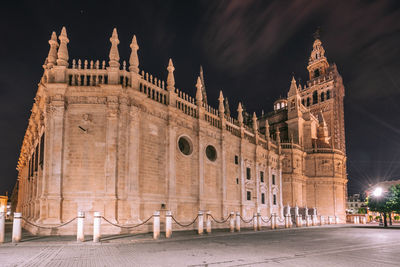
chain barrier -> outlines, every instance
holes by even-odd
[[[155,216],[153,215],[148,218],[148,219],[141,223],[136,225],[130,226],[124,226],[113,223],[104,217],[102,215],[101,218],[103,219],[107,222],[112,225],[120,228],[127,229],[135,228],[141,226],[145,224],[151,219]]]
[[[285,221],[285,219],[280,220],[279,217],[277,217],[277,221],[281,223],[284,223]]]
[[[76,217],[72,219],[71,220],[59,225],[53,226],[43,226],[35,224],[27,220],[26,218],[22,217],[20,218],[26,222],[26,223],[35,227],[36,227],[44,229],[53,229],[62,227],[72,222],[76,219],[78,218]]]
[[[261,215],[261,219],[264,223],[268,223],[271,222],[272,216],[272,215],[268,218],[266,219],[268,220],[264,220],[262,216]]]
[[[179,222],[172,216],[171,216],[174,222],[180,226],[183,227],[188,227],[195,223],[198,218],[199,215],[197,215],[193,221],[191,223],[187,224],[183,224]]]
[[[247,223],[251,223],[253,221],[254,217],[253,216],[250,220],[246,221],[240,214],[239,216],[242,222]]]
[[[221,221],[216,220],[210,213],[210,217],[217,223],[221,223],[220,224],[227,222],[229,218],[230,219],[232,215],[231,213],[226,219],[224,219]]]

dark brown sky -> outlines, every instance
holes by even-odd
[[[133,34],[137,35],[139,45],[140,68],[160,78],[166,79],[166,68],[169,56],[174,60],[177,87],[193,95],[200,63],[204,69],[209,102],[217,108],[217,97],[220,89],[228,96],[232,110],[236,110],[238,101],[243,101],[249,111],[272,111],[272,102],[281,95],[286,97],[292,72],[305,83],[307,76],[306,66],[313,41],[312,35],[317,27],[321,27],[321,37],[329,61],[337,64],[346,88],[345,111],[348,159],[349,192],[361,191],[365,185],[377,181],[400,178],[400,5],[397,0],[365,1],[346,0],[342,1],[306,0],[282,1],[256,1],[248,0],[226,1],[115,1],[64,1],[4,1],[0,10],[0,141],[0,194],[13,188],[17,176],[15,168],[37,86],[43,71],[41,67],[48,53],[48,40],[53,29],[58,35],[62,26],[66,26],[70,41],[69,48],[70,58],[107,60],[109,49],[109,39],[113,27],[117,27],[120,39],[120,50],[121,60],[129,60],[129,45]]]

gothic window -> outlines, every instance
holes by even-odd
[[[275,174],[272,174],[272,185],[275,185]]]
[[[327,100],[330,99],[331,95],[330,94],[330,90],[327,90],[326,94],[326,98]]]
[[[305,106],[305,101],[306,100],[302,99],[302,105]]]
[[[275,193],[273,196],[273,205],[276,205],[277,204],[276,195]]]
[[[295,100],[292,100],[291,103],[291,110],[294,110],[295,108]]]
[[[251,170],[248,166],[246,169],[246,176],[249,181],[251,178]]]
[[[265,204],[265,195],[263,192],[261,195],[261,203],[264,204]]]
[[[247,191],[247,200],[251,200],[251,192],[249,191]]]
[[[319,69],[315,69],[314,72],[314,78],[319,77],[320,76],[320,72]]]
[[[239,163],[239,159],[237,155],[235,155],[235,164],[238,165]]]
[[[264,183],[264,172],[262,171],[260,171],[260,179],[261,183]]]
[[[322,102],[326,99],[324,99],[325,97],[325,93],[323,92],[322,92],[320,98],[321,98],[321,102]]]
[[[210,145],[209,144],[206,148],[206,154],[207,158],[211,161],[215,161],[217,157],[217,152],[215,148],[216,147],[214,147]]]
[[[193,149],[192,150],[192,145],[191,141],[186,137],[184,136],[179,138],[178,143],[179,150],[185,155],[189,155],[191,154]]]
[[[239,178],[236,178],[236,184],[239,184]]]
[[[307,106],[310,106],[310,97],[308,97],[307,100]]]
[[[319,103],[318,102],[318,93],[319,92],[315,91],[313,93],[313,104]]]

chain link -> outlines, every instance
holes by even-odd
[[[243,221],[245,223],[251,223],[254,219],[254,217],[253,217],[248,221],[246,221],[240,214],[239,216],[242,222]]]
[[[104,217],[102,217],[104,216],[100,217],[110,224],[117,227],[125,229],[129,229],[138,227],[143,225],[149,221],[150,219],[154,217],[154,215],[153,215],[148,218],[148,219],[141,223],[136,225],[130,226],[124,226],[113,223]]]
[[[46,229],[53,229],[62,227],[72,222],[76,219],[78,218],[76,217],[72,219],[71,220],[59,225],[53,226],[43,226],[35,224],[27,220],[26,218],[22,217],[20,218],[25,221],[28,224],[39,228]]]
[[[262,216],[260,216],[262,221],[265,223],[269,223],[271,221],[272,217],[272,215],[266,220],[264,220]]]
[[[220,224],[227,222],[229,218],[230,219],[232,215],[231,213],[226,219],[224,219],[221,221],[216,220],[210,213],[211,218],[217,223],[221,223]]]
[[[180,226],[183,227],[188,227],[195,223],[198,218],[198,214],[193,221],[191,223],[187,224],[183,224],[179,222],[172,216],[171,216],[174,222]]]
[[[277,221],[282,223],[285,222],[285,219],[280,220],[279,217],[277,217]]]

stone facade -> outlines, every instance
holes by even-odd
[[[240,212],[244,218],[250,218],[257,210],[265,217],[274,213],[283,218],[283,204],[316,207],[321,215],[338,216],[344,220],[346,183],[343,114],[343,85],[335,66],[327,65],[318,77],[311,77],[307,87],[301,90],[293,79],[287,99],[277,101],[274,112],[259,117],[245,118],[242,106],[239,102],[237,119],[231,118],[227,101],[221,91],[217,110],[207,104],[203,71],[197,81],[195,98],[175,88],[174,67],[171,59],[167,67],[168,75],[166,83],[139,69],[138,46],[135,35],[130,46],[132,50],[128,70],[124,60],[121,68],[118,50],[119,39],[115,28],[110,39],[111,45],[108,66],[105,62],[73,60],[70,67],[67,45],[69,41],[64,27],[58,39],[54,31],[51,38],[49,54],[43,66],[44,73],[40,82],[17,166],[19,187],[17,210],[27,219],[40,225],[56,225],[74,218],[78,211],[86,211],[86,217],[92,220],[93,212],[98,211],[111,222],[122,224],[136,224],[149,217],[157,210],[171,210],[175,217],[183,222],[190,222],[200,210],[211,211],[215,218],[226,218],[231,211]],[[312,92],[327,92],[331,95],[319,104],[306,106],[301,103]],[[60,234],[72,234],[76,228],[67,226],[56,231]],[[103,233],[117,233],[121,230],[107,225]],[[333,140],[328,135],[335,132]],[[310,64],[319,65],[310,59]]]

